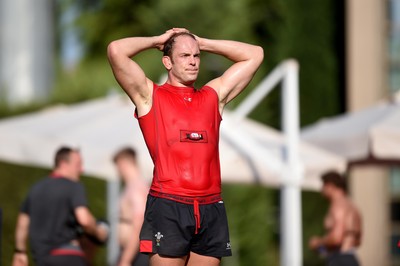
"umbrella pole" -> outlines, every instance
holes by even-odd
[[[302,266],[302,234],[301,211],[301,192],[300,187],[301,175],[299,157],[299,118],[298,95],[298,65],[296,61],[290,60],[285,64],[286,68],[282,89],[282,110],[283,108],[282,126],[285,137],[286,147],[283,155],[286,163],[286,167],[284,175],[283,185],[281,191],[281,266]]]
[[[118,227],[119,211],[118,204],[120,184],[119,180],[115,179],[107,181],[107,211],[108,221],[110,225],[110,233],[108,242],[107,247],[107,261],[108,265],[115,265],[117,261],[119,252],[119,246],[117,237],[118,233]]]
[[[301,243],[302,239],[301,232],[301,193],[299,188],[294,185],[286,185],[281,188],[281,266],[298,266],[302,265],[302,250]]]

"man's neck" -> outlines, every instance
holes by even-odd
[[[337,192],[336,190],[336,192],[332,194],[331,200],[332,202],[336,202],[340,201],[345,200],[347,196],[346,195],[343,191],[338,190]]]
[[[63,169],[57,168],[56,169],[55,168],[51,174],[51,176],[57,177],[61,177],[66,178],[70,180],[75,181],[75,179],[69,175],[71,174],[67,173],[69,172]]]
[[[194,87],[194,82],[186,84],[182,83],[176,79],[169,77],[166,82],[167,83],[173,86],[178,87]]]
[[[139,175],[134,174],[136,175],[131,175],[127,176],[124,180],[125,184],[129,184],[134,183],[139,179],[138,176]]]

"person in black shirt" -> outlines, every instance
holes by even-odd
[[[13,266],[23,266],[28,265],[27,248],[27,240],[29,235],[31,251],[36,264],[40,266],[55,265],[87,265],[84,254],[78,240],[80,232],[78,228],[100,242],[105,242],[108,236],[108,227],[103,223],[96,223],[96,220],[87,207],[87,202],[83,185],[79,181],[82,168],[82,161],[81,156],[78,150],[67,147],[62,147],[57,152],[55,158],[55,170],[46,178],[38,182],[31,188],[27,197],[22,204],[18,218],[16,229],[15,238],[16,245],[13,261]]]

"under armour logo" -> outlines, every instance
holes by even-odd
[[[226,249],[229,250],[231,249],[231,244],[229,241],[226,246]]]

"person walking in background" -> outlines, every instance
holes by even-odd
[[[62,147],[56,152],[55,159],[55,167],[52,173],[46,178],[35,184],[30,190],[28,195],[22,204],[18,217],[15,235],[15,253],[13,259],[13,266],[23,266],[28,265],[27,246],[28,236],[30,241],[30,246],[34,260],[38,266],[72,266],[88,265],[84,254],[79,244],[79,228],[99,242],[104,243],[108,236],[108,226],[104,223],[96,223],[96,220],[88,209],[86,197],[83,185],[79,182],[82,169],[82,161],[81,156],[78,150],[68,147]]]
[[[140,251],[150,255],[150,265],[203,265],[214,266],[220,264],[221,257],[231,256],[231,246],[225,209],[221,196],[221,182],[219,156],[219,128],[224,107],[244,90],[253,77],[263,60],[263,49],[259,46],[236,41],[207,39],[196,36],[182,28],[173,28],[158,36],[125,38],[111,42],[108,47],[108,56],[115,78],[136,106],[136,112],[143,135],[154,164],[153,180],[148,198],[143,226],[140,235]],[[168,73],[166,84],[158,85],[149,79],[137,63],[131,58],[146,50],[155,48],[163,51],[162,62]],[[203,51],[223,56],[234,63],[223,74],[199,88],[194,87],[200,68],[200,55]]]
[[[327,233],[321,237],[315,236],[310,239],[309,244],[310,248],[320,253],[320,255],[325,257],[328,266],[355,266],[359,265],[358,261],[355,255],[356,248],[360,246],[362,235],[362,219],[358,210],[351,201],[347,195],[346,182],[343,176],[335,172],[328,172],[322,176],[323,184],[322,195],[328,199],[330,203],[329,210],[325,218],[324,225]]]
[[[121,248],[121,253],[118,264],[120,266],[125,266],[129,265],[138,266],[145,266],[149,265],[149,256],[139,253],[139,235],[143,222],[146,201],[149,187],[145,181],[141,178],[136,156],[136,152],[134,149],[127,147],[117,152],[114,157],[114,162],[124,185],[124,189],[120,200],[119,225],[118,229],[119,241]]]

